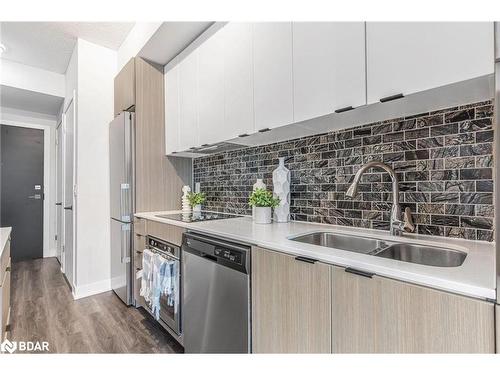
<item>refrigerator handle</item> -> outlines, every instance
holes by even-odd
[[[130,241],[130,230],[131,225],[129,224],[122,224],[121,228],[122,230],[121,252],[121,263],[129,263],[130,261],[129,251]]]
[[[129,205],[130,185],[127,183],[122,183],[120,186],[120,211],[121,221],[128,222],[130,221],[130,214]]]

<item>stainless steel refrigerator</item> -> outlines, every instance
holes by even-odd
[[[127,306],[132,303],[132,275],[131,260],[133,215],[134,211],[134,163],[135,159],[134,154],[134,114],[130,112],[122,112],[110,123],[109,132],[110,176],[110,198],[111,258],[111,287]]]

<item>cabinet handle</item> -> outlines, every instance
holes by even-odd
[[[398,93],[400,94],[397,94],[385,97],[380,99],[380,102],[383,103],[391,101],[398,99],[404,98],[404,95],[402,93]]]
[[[245,133],[238,135],[238,137],[246,137],[250,136],[246,133]]]
[[[352,268],[351,269],[350,267],[345,269],[345,272],[354,274],[365,277],[370,278],[371,278],[376,274],[368,272],[359,270]]]
[[[260,133],[267,132],[271,130],[270,128],[264,128],[257,131]]]
[[[316,263],[317,261],[316,259],[304,257],[302,256],[298,256],[294,258],[296,259],[295,260],[312,264]]]
[[[138,250],[136,252],[137,254],[141,254],[142,256],[143,252]]]
[[[354,109],[354,107],[350,106],[346,107],[340,108],[336,110],[335,109],[335,113],[340,113],[349,111]]]
[[[10,266],[6,267],[5,273],[6,272],[10,272],[11,271],[11,267]]]

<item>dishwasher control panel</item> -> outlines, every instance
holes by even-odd
[[[214,250],[214,254],[215,256],[223,258],[231,262],[241,265],[242,263],[242,256],[241,252],[229,249],[220,248],[216,247]]]

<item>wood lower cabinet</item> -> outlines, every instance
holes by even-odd
[[[495,337],[494,304],[474,299],[377,276],[366,277],[346,272],[344,268],[332,266],[332,349],[334,353],[493,353],[495,349]]]
[[[500,354],[500,305],[496,305],[495,307],[496,321],[496,353],[499,354]]]
[[[257,353],[331,353],[331,297],[330,266],[319,263],[309,263],[295,259],[295,257],[253,246],[252,251],[252,352]]]
[[[143,306],[145,302],[143,297],[140,295],[141,279],[137,279],[136,275],[142,268],[142,257],[143,251],[146,247],[146,236],[136,232],[134,235],[134,246],[132,270],[133,270],[133,290],[135,302],[136,307]]]
[[[9,323],[10,315],[10,295],[11,273],[10,240],[7,240],[6,244],[2,252],[0,248],[1,255],[0,262],[0,331],[0,342],[4,340],[7,336],[7,327]]]

